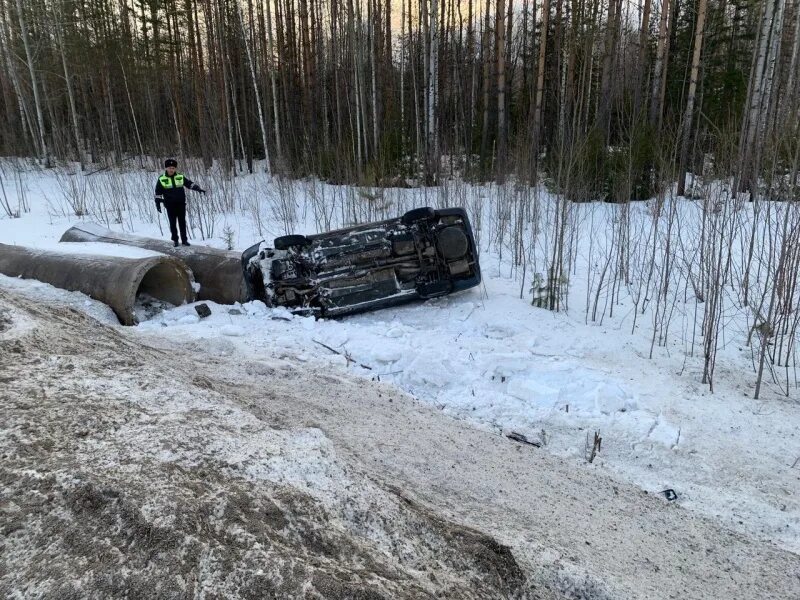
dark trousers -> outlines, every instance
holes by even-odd
[[[186,204],[182,202],[178,204],[166,204],[167,215],[171,233],[171,237],[174,242],[178,242],[178,226],[180,230],[180,238],[183,242],[187,242],[186,223]]]

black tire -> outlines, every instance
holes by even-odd
[[[288,235],[275,238],[274,243],[274,248],[278,250],[285,250],[294,247],[302,248],[310,245],[311,241],[306,237],[302,235]]]
[[[404,225],[409,225],[422,220],[437,218],[437,212],[433,209],[429,207],[415,208],[407,212],[402,216],[401,220]]]
[[[460,259],[467,255],[469,247],[469,241],[464,231],[460,227],[451,226],[445,228],[438,233],[437,240],[437,245],[442,256],[448,261]]]

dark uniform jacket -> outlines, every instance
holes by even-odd
[[[186,200],[185,191],[186,187],[193,190],[202,191],[200,187],[183,174],[176,172],[174,176],[170,177],[165,173],[160,176],[155,187],[155,197],[156,205],[162,202],[167,206],[178,206],[184,204]]]

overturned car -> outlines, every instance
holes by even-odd
[[[393,306],[414,300],[433,298],[477,286],[481,279],[476,245],[466,212],[460,208],[441,209],[419,208],[405,213],[402,217],[309,236],[291,235],[275,238],[273,248],[262,242],[247,249],[241,258],[250,298],[263,300],[268,306],[283,306],[293,311],[320,317],[334,317]]]

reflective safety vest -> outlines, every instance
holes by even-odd
[[[158,178],[161,185],[164,189],[180,188],[184,186],[184,174],[177,173],[171,178],[166,175],[162,175]],[[174,185],[172,184],[174,179]]]

